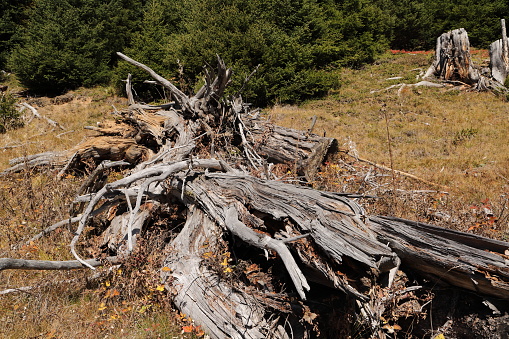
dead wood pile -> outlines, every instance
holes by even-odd
[[[509,243],[396,218],[366,215],[353,195],[320,191],[284,182],[281,178],[290,172],[312,181],[318,167],[335,147],[337,141],[305,132],[275,126],[260,117],[260,112],[245,104],[240,97],[229,97],[224,94],[232,73],[218,57],[218,69],[206,73],[205,84],[195,95],[189,96],[147,67],[119,53],[121,58],[145,70],[161,85],[170,91],[175,102],[167,105],[153,106],[136,104],[132,96],[128,77],[127,88],[130,105],[125,111],[117,112],[115,121],[92,127],[99,135],[66,152],[41,154],[13,160],[13,167],[5,171],[5,175],[28,168],[54,166],[60,168],[60,174],[82,169],[85,164],[94,168],[79,190],[69,219],[47,229],[45,234],[66,223],[77,223],[71,246],[75,261],[60,262],[34,261],[8,258],[0,259],[0,269],[59,269],[92,268],[110,263],[122,263],[136,248],[138,238],[172,206],[179,205],[185,212],[185,222],[163,250],[168,254],[161,266],[161,278],[177,308],[187,314],[213,338],[309,338],[334,329],[330,300],[343,300],[375,336],[382,337],[390,333],[382,318],[384,311],[401,301],[418,300],[413,293],[423,287],[409,282],[401,283],[403,272],[409,272],[487,297],[509,299]],[[85,228],[98,218],[104,223],[97,258],[85,258],[82,238]],[[130,168],[123,178],[107,183],[106,172],[115,167]]]

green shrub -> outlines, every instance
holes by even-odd
[[[20,42],[13,50],[9,58],[9,67],[17,76],[21,83],[30,90],[40,94],[54,95],[82,86],[90,86],[109,82],[111,77],[111,71],[113,64],[116,60],[115,52],[121,50],[127,45],[132,33],[137,27],[136,14],[137,8],[142,6],[142,0],[115,0],[106,2],[98,0],[36,0],[30,11],[29,20],[24,28],[20,33]]]
[[[16,100],[11,94],[2,93],[0,96],[0,133],[5,133],[7,130],[17,128],[23,126],[23,122],[21,118],[21,114],[17,111],[15,107]]]
[[[259,65],[259,69],[245,86],[242,94],[246,101],[262,106],[277,102],[294,103],[327,93],[330,89],[339,87],[339,81],[331,72],[335,67],[348,66],[358,66],[371,61],[389,46],[386,37],[388,27],[387,16],[380,8],[366,0],[350,0],[343,2],[308,0],[221,0],[174,2],[162,0],[152,0],[147,4],[140,33],[135,36],[132,47],[125,51],[129,56],[151,67],[165,77],[192,89],[203,80],[203,65],[215,66],[218,54],[234,72],[229,92],[234,94],[242,87],[247,76]],[[128,72],[133,73],[135,80],[141,81],[147,77],[130,65],[121,62],[115,71],[115,82],[123,87],[119,79],[125,79]],[[136,83],[138,94],[148,92],[147,87]],[[182,79],[181,69],[187,77]]]
[[[31,0],[18,0],[14,1],[10,0],[0,0],[0,70],[5,69],[7,57],[13,47],[17,42],[17,33],[24,23],[27,18],[26,15],[26,10],[33,1]]]

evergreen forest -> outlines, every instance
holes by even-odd
[[[203,81],[203,65],[214,65],[218,54],[234,71],[232,91],[240,90],[250,75],[249,85],[243,89],[244,99],[258,105],[267,105],[275,103],[294,103],[324,94],[341,85],[331,71],[340,67],[359,68],[390,48],[410,50],[434,49],[436,37],[449,30],[462,27],[467,30],[473,47],[485,48],[500,36],[500,19],[509,16],[509,6],[505,0],[454,0],[446,2],[435,0],[141,0],[0,0],[0,70],[15,73],[21,84],[34,94],[45,95],[57,95],[74,88],[108,84],[120,89],[127,73],[132,73],[139,95],[148,101],[157,97],[153,86],[144,85],[145,75],[131,66],[119,60],[115,53],[119,51],[148,65],[168,79],[174,80],[184,91],[191,92]]]

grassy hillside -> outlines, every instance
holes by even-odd
[[[374,64],[359,70],[341,70],[336,73],[343,86],[322,100],[309,101],[300,106],[277,106],[264,111],[276,124],[301,129],[309,128],[313,115],[318,117],[314,132],[338,138],[340,151],[324,165],[314,186],[319,189],[360,192],[380,197],[361,201],[371,213],[394,215],[424,221],[509,241],[507,198],[509,190],[509,107],[506,99],[490,93],[481,93],[450,88],[403,87],[385,88],[402,83],[415,83],[420,72],[425,71],[431,62],[429,54],[387,54]],[[150,246],[136,254],[138,259],[130,272],[124,272],[116,268],[100,270],[108,274],[97,280],[86,280],[86,272],[26,272],[7,271],[0,274],[0,290],[22,286],[40,286],[25,292],[0,296],[1,337],[11,338],[30,337],[59,338],[74,337],[93,338],[106,337],[139,338],[198,337],[201,330],[187,326],[191,323],[185,316],[174,313],[158,288],[158,277],[148,274],[163,254],[150,250]],[[71,201],[79,185],[79,178],[69,176],[63,180],[55,180],[55,174],[26,173],[0,179],[0,257],[62,260],[71,258],[68,246],[72,235],[66,228],[37,243],[22,244],[27,238],[55,222],[66,218]],[[112,96],[107,88],[73,92],[59,99],[37,98],[27,100],[39,109],[40,113],[62,124],[67,130],[53,129],[43,121],[33,120],[26,127],[0,135],[0,170],[6,168],[11,158],[52,150],[63,150],[71,147],[93,133],[81,127],[112,117],[107,113],[126,106],[126,99]],[[418,179],[355,159],[355,156],[412,175]],[[477,64],[484,62],[486,55],[481,52],[475,55]]]

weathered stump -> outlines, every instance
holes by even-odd
[[[490,66],[492,77],[501,84],[505,84],[505,82],[509,72],[509,57],[508,44],[509,42],[507,38],[506,27],[504,18],[501,20],[502,32],[502,38],[492,43],[489,48],[490,56]]]
[[[479,72],[474,66],[471,59],[470,50],[470,45],[467,32],[463,27],[443,34],[437,38],[435,57],[434,61],[425,74],[424,78],[433,76],[444,80],[459,81],[471,85],[477,84],[480,78]]]

